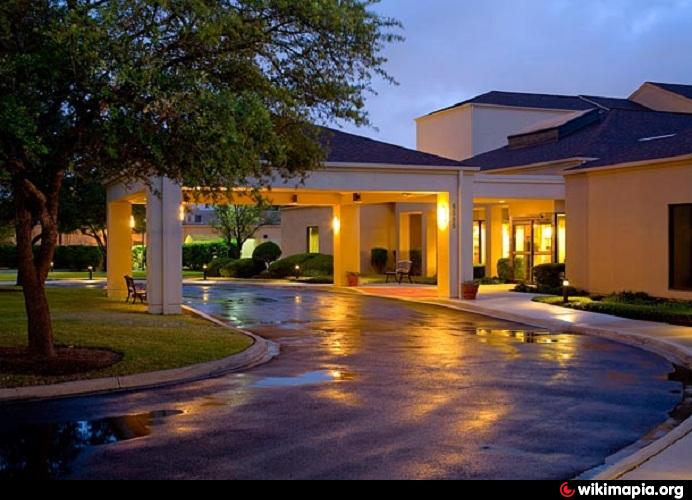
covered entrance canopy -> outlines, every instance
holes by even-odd
[[[332,228],[334,263],[334,282],[336,286],[345,286],[347,272],[360,272],[362,248],[360,242],[361,206],[369,204],[394,203],[417,203],[434,204],[435,222],[428,224],[429,240],[435,240],[438,296],[445,298],[459,297],[461,282],[473,279],[473,238],[474,200],[517,199],[564,199],[564,185],[561,177],[527,176],[522,180],[515,177],[479,175],[477,168],[461,166],[458,162],[344,134],[347,145],[359,138],[362,142],[355,148],[336,148],[337,156],[332,153],[323,167],[311,173],[299,187],[288,183],[278,184],[262,194],[274,205],[330,206],[333,214]],[[155,178],[149,184],[114,181],[107,186],[108,219],[108,293],[110,297],[124,298],[127,294],[124,278],[132,269],[130,216],[132,204],[146,204],[147,218],[147,287],[150,312],[156,314],[176,314],[180,312],[182,300],[182,216],[186,202],[204,203],[205,197],[214,203],[255,203],[248,189],[206,191],[193,186],[180,186],[166,178]],[[364,156],[364,148],[372,150],[370,156]],[[367,163],[362,161],[371,157],[377,162]]]

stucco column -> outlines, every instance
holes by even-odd
[[[449,193],[444,192],[437,195],[437,256],[438,296],[442,298],[455,298],[459,296],[459,250],[458,211],[457,190]]]
[[[433,205],[433,209],[426,211],[423,215],[423,239],[424,243],[423,258],[424,275],[427,277],[432,277],[436,275],[437,271],[437,211]]]
[[[107,202],[107,230],[108,234],[107,247],[107,289],[108,297],[122,299],[127,298],[127,289],[124,276],[132,274],[132,230],[130,226],[130,220],[132,211],[130,202]]]
[[[473,280],[473,220],[474,196],[473,192],[474,176],[473,172],[460,171],[459,176],[459,218],[460,240],[460,282],[470,281]]]
[[[502,257],[503,236],[502,231],[503,220],[502,213],[502,207],[490,205],[486,207],[486,260],[486,276],[492,277],[497,275],[497,263]]]
[[[153,181],[152,189],[148,189],[146,210],[147,220],[147,288],[149,312],[153,314],[180,314],[182,299],[182,223],[181,219],[182,193],[181,187],[169,179],[163,178],[158,178]]]
[[[333,217],[332,226],[334,238],[334,284],[337,286],[347,286],[347,272],[354,272],[359,273],[361,269],[360,242],[360,205],[337,205],[333,207]]]
[[[410,260],[410,244],[411,240],[410,231],[410,223],[411,217],[409,212],[399,212],[398,216],[399,220],[398,229],[399,229],[398,246],[397,261]]]

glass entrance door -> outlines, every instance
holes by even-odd
[[[533,268],[541,264],[552,263],[554,259],[555,237],[553,223],[550,219],[516,219],[512,221],[512,261],[514,265],[514,280],[533,282]]]

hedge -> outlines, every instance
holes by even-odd
[[[228,266],[228,265],[235,260],[228,257],[224,257],[220,258],[214,259],[208,264],[207,275],[209,277],[221,277],[220,270],[221,272],[221,268]]]
[[[409,253],[412,264],[412,269],[411,271],[414,276],[422,276],[422,250],[416,249],[412,249]]]
[[[273,262],[277,261],[281,257],[282,253],[281,249],[275,242],[267,241],[257,246],[254,250],[252,256],[253,259],[262,263],[267,267]]]
[[[272,277],[280,279],[296,275],[295,265],[300,266],[300,275],[305,276],[329,276],[333,275],[333,258],[331,255],[315,254],[306,254],[301,254],[293,255],[275,262],[270,266],[269,270]]]
[[[508,281],[521,281],[526,279],[523,268],[524,259],[520,257],[515,257],[514,262],[514,271],[511,266],[509,257],[498,260],[497,269],[498,276],[501,280]]]
[[[191,243],[183,245],[183,267],[193,270],[202,270],[204,265],[210,265],[215,257],[220,258],[224,258],[229,256],[229,248],[225,242],[208,242],[204,243]]]
[[[474,280],[481,280],[486,277],[486,270],[485,266],[479,265],[475,265],[473,275],[474,273]]]
[[[85,271],[89,266],[93,266],[95,269],[100,267],[102,263],[102,255],[100,250],[97,246],[75,245],[73,246],[57,246],[55,250],[53,261],[55,269],[77,271]],[[15,245],[0,245],[0,267],[17,269],[17,251]],[[38,247],[34,247],[34,252],[38,251]]]
[[[228,278],[238,278],[247,279],[252,278],[261,273],[265,268],[264,263],[251,259],[237,259],[239,260],[234,260],[225,265],[220,268],[220,276]]]
[[[542,264],[534,267],[533,274],[536,285],[540,288],[544,288],[548,289],[561,287],[563,282],[565,270],[565,264],[551,263],[553,264]]]
[[[372,248],[371,251],[371,257],[370,261],[371,265],[376,272],[380,274],[384,273],[387,265],[389,253],[387,249],[383,248]]]

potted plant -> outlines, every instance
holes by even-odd
[[[462,298],[465,300],[476,300],[477,295],[479,287],[479,282],[474,280],[470,281],[466,281],[462,283]]]
[[[347,272],[347,285],[350,287],[357,287],[359,284],[359,273],[355,272]]]

